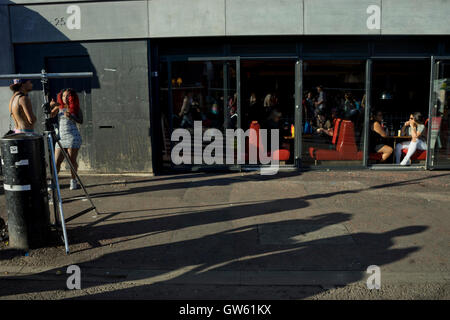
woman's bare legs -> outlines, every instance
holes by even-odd
[[[64,158],[63,153],[62,153],[60,148],[55,148],[55,160],[57,172],[59,174],[62,162],[63,162]],[[67,152],[67,149],[64,150]]]
[[[77,172],[78,166],[77,161],[77,157],[79,149],[77,148],[69,148],[68,150],[68,154],[71,161],[73,168],[74,166],[75,172]],[[71,173],[72,179],[76,179],[76,178],[75,174],[71,171]]]
[[[390,157],[393,152],[393,148],[387,145],[385,145],[377,151],[380,153],[382,153],[382,160],[380,161],[384,162]]]

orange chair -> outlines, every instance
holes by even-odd
[[[251,131],[249,137],[249,147],[252,147],[251,146],[255,147],[257,151],[257,156],[259,160],[259,151],[264,152],[264,147],[262,143],[259,138],[259,134],[260,126],[258,122],[259,121],[252,121],[250,125],[250,129],[254,129],[254,131]],[[272,160],[284,161],[288,161],[290,157],[290,151],[286,149],[281,149],[273,151],[272,155],[268,151],[267,156],[272,158]],[[246,161],[250,160],[249,159],[249,155],[250,154],[246,153]],[[270,139],[270,137],[267,138]]]
[[[358,151],[355,139],[354,125],[352,121],[348,120],[336,119],[335,125],[333,133],[332,144],[336,146],[334,150],[310,148],[309,151],[310,157],[317,161],[320,160],[363,160],[363,151]],[[374,160],[382,160],[382,153],[370,153],[369,159]]]
[[[312,158],[316,160],[362,160],[362,152],[358,152],[355,140],[354,124],[348,120],[337,119],[335,125],[334,129],[333,134],[332,144],[335,145],[335,149],[333,150],[310,148],[309,152]]]

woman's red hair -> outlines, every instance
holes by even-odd
[[[66,99],[68,103],[68,111],[72,114],[78,115],[79,109],[80,109],[78,96],[76,92],[72,89],[64,89],[58,93],[57,100],[57,101],[60,106],[59,108],[62,109],[64,108],[64,104],[62,100],[63,93],[68,90],[68,94],[66,98]]]

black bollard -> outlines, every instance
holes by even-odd
[[[8,223],[9,243],[12,248],[27,250],[44,246],[47,242],[50,230],[48,199],[46,175],[46,168],[43,136],[31,133],[20,133],[6,136],[0,139],[0,144],[2,159],[3,179],[8,219]]]

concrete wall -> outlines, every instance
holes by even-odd
[[[225,4],[224,0],[198,0],[194,1],[178,0],[153,0],[149,2],[149,11],[150,31],[150,37],[169,37],[192,36],[212,36],[225,34]]]
[[[279,35],[382,35],[450,34],[450,24],[446,23],[446,19],[450,14],[450,0],[265,0],[159,0],[113,1],[63,1],[57,0],[14,1],[0,0],[0,4],[11,4],[11,14],[13,42],[28,42],[107,39],[212,36]],[[72,14],[67,12],[68,7],[74,5],[80,8],[80,29],[71,29],[69,21]]]
[[[97,172],[153,172],[151,142],[149,134],[150,122],[147,47],[147,40],[136,40],[132,41],[98,42],[58,44],[28,44],[16,45],[15,51],[17,73],[35,73],[44,67],[53,72],[52,67],[62,72],[89,71],[95,73],[92,79],[68,79],[64,81],[54,78],[49,83],[53,98],[61,88],[71,87],[76,89],[82,87],[84,92],[78,93],[83,110],[84,122],[80,127],[83,143],[79,157],[81,170],[93,170]],[[40,119],[44,118],[41,108],[42,98],[39,82],[35,81],[34,90],[29,94],[36,116]],[[42,131],[42,125],[40,120],[36,127],[37,132]]]
[[[124,1],[120,2],[110,1],[102,2],[89,2],[65,4],[10,6],[12,38],[14,43],[33,42],[43,42],[77,40],[121,39],[144,38],[148,37],[148,30],[147,1]]]
[[[372,28],[367,27],[367,21],[372,14],[368,14],[367,11],[370,6],[378,6],[381,10],[381,0],[304,0],[305,8],[304,24],[305,26],[305,34],[318,35],[356,35],[377,34],[381,34],[381,23],[378,29],[376,25]]]
[[[448,23],[450,15],[450,0],[425,0],[427,1],[411,0],[407,1],[401,0],[382,0],[382,34],[412,34],[416,35],[435,34],[450,34],[450,23]]]
[[[11,42],[9,28],[9,16],[8,7],[0,5],[0,49],[0,74],[10,74],[15,72],[14,68],[12,43]],[[9,88],[10,80],[0,80],[0,105],[2,106],[0,109],[0,136],[8,132],[10,120],[8,108],[8,104],[11,96],[11,92]]]
[[[277,34],[282,35],[303,34],[303,2],[296,0],[283,0],[279,1],[269,0],[226,0],[226,35],[270,35]]]

